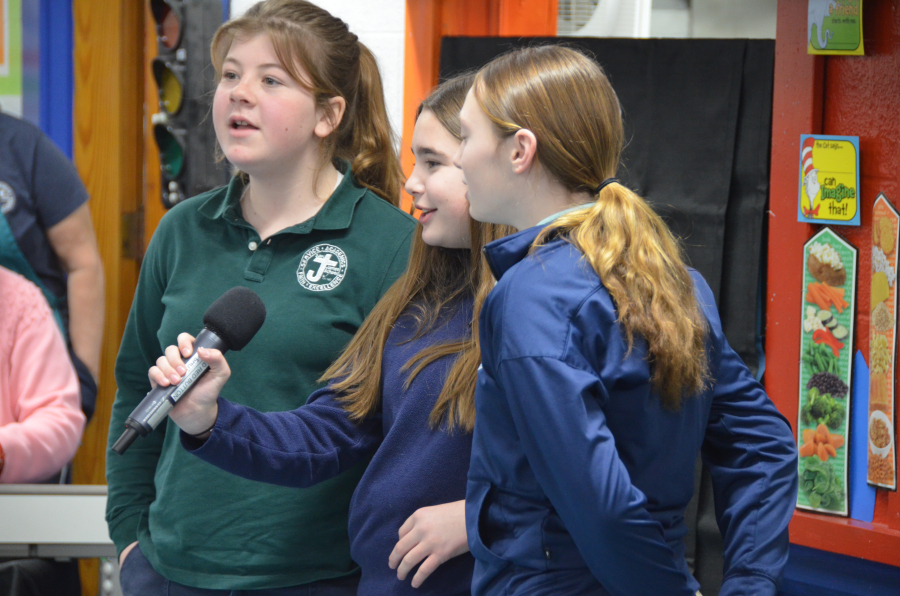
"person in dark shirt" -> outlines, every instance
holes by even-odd
[[[0,112],[0,264],[21,274],[39,287],[50,305],[69,347],[69,354],[79,378],[82,408],[89,420],[94,410],[99,375],[104,313],[104,275],[88,203],[88,194],[73,165],[59,149],[33,124]]]
[[[49,357],[45,365],[62,370],[74,368],[78,382],[78,404],[89,421],[95,409],[99,376],[104,314],[104,274],[88,203],[88,194],[74,166],[44,133],[31,123],[0,112],[0,265],[18,273],[37,286],[47,303],[66,346],[65,363]],[[49,594],[81,594],[77,561],[53,561],[45,558],[0,562],[0,592],[14,593],[18,584],[34,581],[51,582],[37,589]],[[71,469],[67,463],[40,483],[71,483]]]

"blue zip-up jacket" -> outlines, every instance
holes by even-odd
[[[398,540],[398,529],[419,508],[462,500],[465,496],[467,472],[471,448],[471,435],[461,430],[431,429],[428,419],[456,357],[446,356],[428,364],[406,388],[408,372],[400,370],[415,355],[428,346],[460,340],[470,333],[473,301],[465,300],[424,335],[416,337],[416,322],[408,312],[397,319],[385,345],[382,363],[382,399],[379,411],[358,423],[352,420],[330,385],[312,394],[306,405],[290,412],[263,413],[219,398],[219,413],[212,435],[203,443],[181,432],[182,445],[200,458],[220,468],[246,478],[291,487],[306,487],[332,478],[374,453],[350,503],[349,530],[352,556],[363,572],[357,593],[361,596],[460,596],[469,594],[474,560],[468,553],[452,558],[434,571],[417,590],[410,585],[417,567],[401,583],[387,561]],[[253,543],[244,546],[252,551]]]
[[[534,227],[489,244],[484,250],[498,283],[485,302],[480,321],[482,361],[476,394],[476,419],[466,501],[468,541],[476,560],[473,595],[554,594],[692,596],[699,587],[684,562],[685,508],[693,494],[695,459],[700,451],[712,475],[718,520],[725,542],[725,572],[721,595],[774,595],[788,553],[788,529],[797,491],[797,452],[789,425],[726,341],[710,289],[697,271],[691,271],[696,297],[709,323],[708,354],[713,381],[708,391],[686,399],[678,411],[666,410],[651,388],[645,341],[637,337],[631,354],[617,321],[615,303],[579,250],[559,237],[529,254],[530,245],[542,229]]]

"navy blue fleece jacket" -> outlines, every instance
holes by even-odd
[[[684,560],[684,511],[693,494],[696,454],[701,453],[712,474],[718,522],[725,538],[723,595],[774,596],[788,554],[788,525],[794,509],[797,487],[797,451],[789,425],[726,341],[710,289],[697,271],[690,271],[697,301],[709,325],[707,351],[712,381],[707,390],[686,399],[678,410],[666,409],[651,385],[646,342],[638,336],[630,352],[618,322],[615,303],[578,248],[558,237],[534,251],[529,250],[541,227],[534,227],[489,244],[485,253],[499,283],[487,298],[480,319],[482,362],[476,393],[476,418],[466,506],[468,541],[476,560],[473,595],[641,595],[692,596],[698,587]]]
[[[415,568],[402,583],[388,566],[388,557],[398,541],[398,528],[419,508],[462,500],[465,496],[466,478],[471,450],[471,434],[458,430],[448,434],[445,428],[432,429],[427,421],[455,358],[444,357],[426,366],[405,390],[407,374],[399,369],[426,346],[462,339],[470,332],[472,301],[468,301],[440,320],[435,329],[415,339],[415,321],[408,313],[399,318],[389,336],[382,360],[382,402],[377,412],[359,423],[351,421],[329,385],[313,394],[306,405],[291,412],[264,413],[220,399],[218,417],[212,435],[202,443],[181,432],[182,444],[198,457],[222,469],[253,480],[293,487],[305,487],[327,480],[364,459],[373,456],[353,496],[350,507],[349,528],[352,558],[362,567],[359,596],[403,595],[418,596],[469,594],[474,560],[468,552],[441,565],[417,590],[410,587]]]

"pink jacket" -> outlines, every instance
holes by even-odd
[[[75,455],[86,420],[80,409],[79,384],[60,331],[40,290],[25,278],[0,266],[0,446],[4,452],[5,464],[0,477],[0,483],[27,483],[46,479],[60,470]]]

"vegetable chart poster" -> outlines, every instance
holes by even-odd
[[[800,487],[797,507],[842,515],[848,515],[847,481],[848,461],[847,453],[849,420],[853,329],[856,286],[857,250],[826,226],[805,244],[803,256],[803,290],[798,434]]]
[[[868,439],[868,456],[867,483],[877,486],[896,490],[896,453],[894,437],[894,404],[897,304],[896,280],[897,268],[897,247],[900,216],[884,195],[880,193],[873,208],[873,220],[871,296],[871,310],[869,336],[869,359],[870,383],[869,416],[867,425]]]

